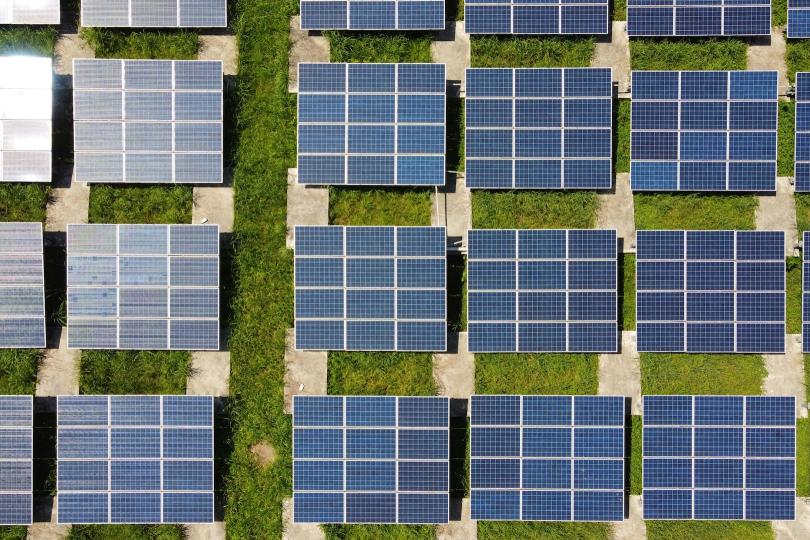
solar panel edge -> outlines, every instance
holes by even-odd
[[[179,23],[182,16],[181,9],[182,0],[176,0],[177,10],[177,24],[173,25],[167,24],[156,24],[132,25],[132,2],[136,2],[139,0],[128,0],[128,14],[130,24],[112,23],[108,20],[104,21],[100,20],[96,24],[92,20],[93,17],[86,14],[89,5],[85,2],[81,2],[80,7],[80,25],[84,27],[105,28],[206,28],[224,28],[228,26],[227,6],[225,1],[221,2],[222,12],[222,24],[190,25],[184,25]],[[105,16],[100,14],[99,19]],[[149,4],[144,3],[144,8]],[[106,0],[100,0],[101,3]]]
[[[0,396],[0,400],[7,402],[17,402],[24,403],[24,412],[27,416],[27,421],[23,424],[12,418],[6,424],[2,420],[4,411],[0,411],[0,433],[4,430],[10,430],[14,432],[25,432],[28,437],[27,457],[10,457],[0,459],[0,463],[27,463],[28,478],[27,487],[13,486],[2,490],[1,496],[10,498],[16,497],[28,503],[27,511],[23,509],[24,514],[14,513],[14,508],[4,506],[2,517],[0,517],[0,525],[30,525],[33,521],[33,395],[19,395],[7,394]],[[8,438],[4,444],[8,444]]]

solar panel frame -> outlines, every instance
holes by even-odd
[[[788,39],[799,38],[805,38],[810,37],[810,5],[800,0],[788,0],[787,13],[787,27],[786,34]]]
[[[771,3],[767,0],[753,0],[736,2],[728,0],[714,0],[698,3],[687,0],[629,0],[626,8],[627,32],[630,37],[653,36],[750,36],[769,35],[771,24]],[[761,18],[767,11],[767,20]]]
[[[69,349],[164,350],[220,350],[220,299],[219,286],[220,268],[219,225],[134,225],[68,224],[67,231],[67,324]]]
[[[295,395],[293,399],[293,521],[297,523],[359,523],[440,524],[449,522],[449,398],[442,396],[311,396]],[[369,502],[385,495],[393,498],[393,506],[382,505],[380,514],[361,514],[355,520],[350,513],[351,497],[369,497]],[[433,500],[421,513],[409,506],[419,495]],[[409,414],[419,414],[419,407],[427,407],[436,418],[429,420],[419,417],[408,419]],[[418,453],[419,437],[428,433],[439,436],[426,441],[423,455]],[[338,466],[341,474],[328,477],[325,468]],[[324,498],[314,511],[308,499]],[[372,466],[383,467],[390,464],[391,470],[375,470]],[[410,413],[403,405],[408,403],[415,405]],[[404,471],[407,465],[413,465],[417,469]],[[416,478],[408,473],[425,475]],[[350,487],[355,482],[360,482],[359,486]],[[339,446],[331,444],[340,439]],[[380,437],[394,433],[392,437]]]
[[[494,0],[475,0],[465,3],[464,10],[465,30],[470,34],[512,34],[516,35],[529,34],[607,34],[609,30],[608,1],[586,0],[582,2],[567,0],[553,0],[549,2],[534,0],[523,2],[512,0],[501,2]]]
[[[372,63],[362,64],[340,63],[299,63],[298,68],[297,181],[303,185],[421,186],[443,186],[446,182],[446,86],[445,64],[409,63]],[[360,89],[351,89],[356,84]]]
[[[612,68],[467,68],[466,73],[466,117],[465,136],[466,185],[470,188],[497,189],[611,189],[613,182],[613,97]],[[500,77],[511,72],[511,84],[507,85]],[[500,170],[504,163],[509,163],[508,170]],[[587,105],[587,111],[577,109]]]
[[[75,174],[78,181],[92,183],[157,184],[223,184],[224,129],[223,64],[221,60],[134,60],[74,59],[74,132]]]
[[[80,12],[81,16],[81,26],[90,27],[135,28],[208,28],[227,27],[227,0],[168,0],[158,3],[148,0],[82,0]],[[191,8],[199,6],[207,9],[195,11]]]
[[[810,146],[807,146],[810,142],[810,72],[796,72],[795,77],[796,84],[795,93],[795,117],[794,140],[795,155],[794,160],[794,183],[796,192],[810,192]]]
[[[40,0],[32,5],[26,5],[26,0],[0,0],[0,24],[7,25],[58,25],[60,22],[60,4],[59,0]]]
[[[632,71],[631,134],[631,188],[635,191],[716,191],[775,192],[778,115],[777,73],[773,71]],[[718,81],[725,77],[724,90]],[[711,95],[720,90],[725,95]]]
[[[784,257],[784,231],[672,231],[650,230],[637,232],[636,291],[637,348],[639,352],[733,353],[761,353],[780,354],[785,352],[786,312],[786,265]],[[782,290],[740,286],[749,277],[755,280],[757,273],[767,276],[767,268],[780,268]],[[739,255],[745,247],[739,237],[772,241],[770,248],[774,253],[763,259],[753,259]],[[745,345],[746,333],[741,331],[759,325],[767,333],[767,328],[781,326],[782,339],[772,345],[767,342],[768,336],[753,336],[754,344]],[[688,251],[693,244],[699,246],[706,242],[718,244],[718,253],[710,252],[702,257],[690,257]],[[757,321],[756,316],[741,317],[739,312],[746,313],[747,296],[761,296],[765,303],[755,305],[761,319]],[[781,320],[770,319],[767,310],[776,296],[781,303]],[[656,313],[663,312],[663,318],[650,318],[644,314],[648,296]],[[719,253],[725,240],[730,240],[732,244],[725,244],[734,254],[730,258]],[[697,319],[688,315],[692,303],[704,318]],[[692,277],[699,283],[706,283],[705,287],[690,287],[689,282]],[[673,246],[649,243],[663,237]],[[659,287],[648,287],[642,282],[654,281]],[[698,344],[694,349],[689,340],[691,334]],[[666,317],[667,313],[680,314],[680,318]],[[711,346],[701,344],[702,340],[711,340]],[[776,250],[782,255],[776,258]],[[733,275],[728,276],[730,266]],[[733,347],[728,346],[729,338]]]
[[[212,523],[214,519],[215,451],[213,396],[159,395],[103,395],[99,396],[57,396],[57,493],[56,497],[57,523],[84,524]],[[143,497],[158,495],[160,502],[160,519],[126,519],[131,514],[138,515],[139,510],[145,511],[138,500],[126,500],[126,496]],[[178,471],[172,468],[167,472],[167,466],[166,465],[211,464],[208,479],[189,470],[174,477]],[[173,489],[165,487],[168,482],[187,482],[190,486],[202,479],[211,489]],[[138,463],[136,479],[116,476],[116,464],[123,466]],[[89,497],[103,503],[92,510],[69,501],[71,497]],[[179,510],[170,503],[184,496],[196,496],[197,502],[189,508]],[[103,451],[92,456],[92,434],[104,438]],[[154,471],[146,467],[158,465],[160,476],[158,489],[149,485]],[[99,507],[107,519],[95,520],[87,517],[71,518],[73,511],[85,516],[93,515]],[[187,403],[196,410],[177,414],[171,405]],[[121,520],[114,517],[116,493],[124,504],[116,510],[124,513]],[[78,470],[80,464],[102,464],[97,470]],[[186,511],[189,519],[177,520],[166,515]],[[136,409],[117,419],[116,407]],[[184,437],[193,437],[183,446],[173,446],[182,442],[175,437],[185,432]],[[159,455],[154,455],[148,447],[159,446]],[[92,487],[71,488],[70,483]],[[209,499],[204,503],[199,502],[204,496]],[[74,441],[70,440],[72,434],[78,438]],[[156,404],[159,410],[150,411]],[[80,406],[71,410],[71,404]]]
[[[802,349],[803,353],[810,353],[810,252],[810,233],[806,230],[803,234],[803,261],[802,280],[803,284],[802,293]]]
[[[795,396],[686,395],[642,395],[644,410],[642,443],[644,520],[790,520],[795,519],[796,475],[796,445]],[[792,488],[781,486],[749,486],[749,464],[753,462],[767,465],[768,461],[793,464]],[[775,493],[788,495],[793,504],[789,515],[765,514],[749,516],[748,496],[759,493],[772,500]],[[718,514],[712,515],[696,505],[697,494],[702,492],[707,496],[734,493],[740,494],[739,513],[731,514],[735,509],[724,505],[706,506]],[[751,422],[749,412],[751,404],[755,400],[774,404],[781,409],[780,414],[787,415],[794,419],[792,424],[781,423],[779,418]],[[786,443],[793,445],[793,455],[764,455],[760,448],[751,453],[752,443],[761,444],[785,445],[785,429],[793,438]],[[733,408],[729,410],[712,411],[716,416],[698,419],[698,400],[709,402],[713,401]],[[732,462],[739,462],[739,486],[733,473],[717,468],[723,462],[724,466]],[[667,496],[672,497],[674,493],[689,494],[682,504],[667,505]],[[655,461],[663,462],[662,478],[652,478],[658,471],[647,473]],[[686,463],[691,474],[678,476],[676,464]],[[738,421],[731,416],[736,409],[732,404],[739,400],[742,414]],[[648,421],[648,407],[662,418]],[[663,445],[670,453],[657,450],[667,436],[672,437]],[[722,479],[718,485],[697,486],[698,483],[710,483]],[[667,406],[685,410],[676,413],[668,411]],[[781,481],[776,475],[770,478],[776,485]],[[700,475],[696,472],[701,461],[706,468],[700,468]],[[712,481],[711,472],[721,475]],[[658,515],[660,501],[664,512]],[[677,446],[680,439],[685,447]],[[761,512],[768,509],[753,508]],[[674,485],[657,485],[668,482]],[[650,447],[656,448],[648,455]]]
[[[0,477],[0,525],[30,525],[33,521],[33,398],[29,395],[0,396],[0,440],[3,444],[0,450],[0,470],[5,471]],[[20,456],[20,449],[24,455]],[[16,466],[21,468],[13,470]],[[22,441],[21,447],[17,446]]]
[[[445,26],[445,0],[388,0],[375,3],[358,0],[300,0],[301,28],[308,30],[443,30]]]
[[[44,278],[44,258],[42,224],[37,222],[0,222],[0,282],[0,348],[46,348],[46,324]],[[16,294],[6,295],[6,291],[16,291]]]

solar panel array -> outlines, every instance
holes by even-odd
[[[471,397],[471,460],[470,465],[471,517],[475,520],[569,521],[620,521],[624,519],[625,397],[616,396],[556,396],[476,395]]]
[[[788,0],[787,19],[787,38],[805,38],[810,37],[810,4],[805,0]]]
[[[617,239],[615,230],[470,230],[469,234],[468,263],[468,326],[469,352],[615,352],[618,346],[617,301]]]
[[[803,288],[802,315],[803,322],[802,341],[804,353],[810,353],[810,252],[810,233],[804,231],[803,236],[804,255],[802,279],[803,277]]]
[[[295,230],[295,319],[296,349],[316,350],[423,351],[445,351],[447,347],[446,300],[446,229],[442,227],[375,227],[297,226]]]
[[[227,27],[227,0],[81,0],[81,26],[93,27]]]
[[[0,223],[0,348],[44,348],[46,344],[44,282],[43,241],[42,228],[41,223]]]
[[[784,231],[638,231],[636,272],[637,288],[637,346],[639,351],[707,353],[783,353],[785,349],[785,282]]]
[[[81,349],[202,350],[219,350],[219,230],[217,225],[67,225],[67,297],[68,347]]]
[[[213,398],[209,396],[57,396],[57,519],[59,523],[80,524],[105,523],[208,523],[214,521],[214,469]]]
[[[0,24],[9,25],[19,25],[26,24],[33,25],[60,24],[60,0],[0,0]]]
[[[794,168],[795,192],[810,192],[810,72],[797,72],[795,78],[796,82],[795,91],[795,161]]]
[[[632,76],[631,152],[631,184],[633,190],[684,191],[775,191],[776,174],[777,86],[777,73],[760,71],[653,72],[633,71]]]
[[[0,57],[0,153],[0,182],[51,182],[52,118],[52,87],[53,75],[51,58],[16,56]]]
[[[311,30],[328,30],[332,29],[353,30],[424,30],[445,28],[445,0],[381,0],[372,2],[357,0],[300,0],[301,28]]]
[[[466,73],[466,185],[471,188],[510,189],[609,189],[612,185],[612,72],[609,68],[523,69],[468,69]]]
[[[793,520],[795,511],[795,397],[693,396],[644,396],[643,459],[643,503],[644,519],[753,520]]]
[[[465,30],[471,34],[608,34],[608,0],[553,0],[545,2],[541,0],[468,0],[465,4]]]
[[[31,396],[0,396],[0,525],[24,525],[31,524],[33,519],[33,500],[32,489],[33,467],[33,400]]]
[[[771,0],[701,0],[697,2],[693,0],[627,0],[627,31],[629,36],[739,36],[770,35],[771,19]]]
[[[221,183],[223,179],[223,86],[222,61],[119,60],[75,59],[74,64],[74,139],[76,180],[83,182],[136,183]]]
[[[293,481],[294,521],[316,523],[384,523],[437,524],[449,522],[449,399],[445,397],[391,397],[293,396]]]
[[[299,68],[298,132],[298,182],[302,184],[401,185],[423,185],[440,186],[445,184],[445,64],[334,64],[300,63]]]

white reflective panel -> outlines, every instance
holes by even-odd
[[[60,0],[3,0],[0,4],[0,23],[5,24],[16,24],[49,25],[60,23]]]
[[[227,23],[226,0],[81,0],[81,25],[89,27],[130,27],[134,28],[167,27],[225,27]]]

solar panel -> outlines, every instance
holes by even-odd
[[[174,523],[208,523],[214,521],[214,467],[213,398],[209,396],[57,396],[57,522],[66,524],[119,523],[123,524]]]
[[[785,349],[785,280],[784,231],[637,231],[636,285],[637,291],[637,347],[640,352],[741,353],[783,353]]]
[[[0,24],[9,25],[56,25],[60,23],[60,4],[59,0],[0,0]]]
[[[794,169],[795,191],[800,192],[810,192],[810,72],[796,72],[795,102],[795,158]]]
[[[222,61],[118,60],[75,59],[74,64],[74,138],[76,179],[81,182],[132,183],[195,183],[202,184],[223,183],[223,86]]]
[[[776,173],[777,87],[777,73],[769,71],[643,72],[635,70],[632,74],[631,147],[631,184],[634,191],[775,191]]]
[[[629,36],[739,36],[770,35],[771,19],[771,0],[702,0],[698,2],[691,0],[627,0],[627,31]]]
[[[465,30],[471,34],[608,34],[608,0],[554,0],[546,2],[539,0],[522,1],[518,0],[466,0],[465,5]]]
[[[0,525],[27,525],[32,523],[33,511],[32,478],[33,474],[33,400],[31,396],[0,396]]]
[[[67,297],[68,347],[76,349],[201,350],[219,350],[219,230],[217,225],[67,225]]]
[[[611,68],[513,69],[468,69],[466,73],[466,185],[471,188],[508,189],[610,189],[612,185],[612,74]]]
[[[620,521],[624,520],[625,398],[620,396],[558,396],[474,395],[471,399],[471,455],[470,468],[471,518],[477,520],[562,521]]]
[[[298,523],[371,523],[438,524],[449,522],[449,399],[445,397],[393,397],[293,396],[293,493],[294,521]]]
[[[227,0],[81,0],[81,26],[92,27],[222,27],[227,26]]]
[[[300,0],[301,28],[311,30],[424,30],[445,28],[445,7],[444,0],[380,0],[372,2],[359,0]]]
[[[788,0],[787,19],[787,38],[803,38],[810,37],[810,3],[803,0]]]
[[[51,182],[52,119],[52,58],[16,56],[0,57],[0,182]]]
[[[644,519],[689,520],[794,520],[795,495],[795,397],[686,396],[644,396],[643,457],[643,505]]]
[[[803,310],[803,332],[802,341],[804,353],[810,353],[810,262],[810,235],[806,230],[803,234],[804,257],[803,264],[803,300],[802,304]]]
[[[44,348],[46,344],[44,286],[43,240],[41,223],[0,223],[0,348]]]
[[[615,352],[618,346],[617,299],[617,239],[615,230],[470,230],[468,254],[468,335],[470,352]]]
[[[297,226],[295,232],[295,323],[296,349],[313,350],[424,351],[445,351],[447,347],[446,300],[446,230],[442,227],[377,227]]]
[[[441,186],[445,184],[445,64],[334,64],[300,63],[299,68],[298,130],[298,180],[299,184],[400,185],[420,185]]]

